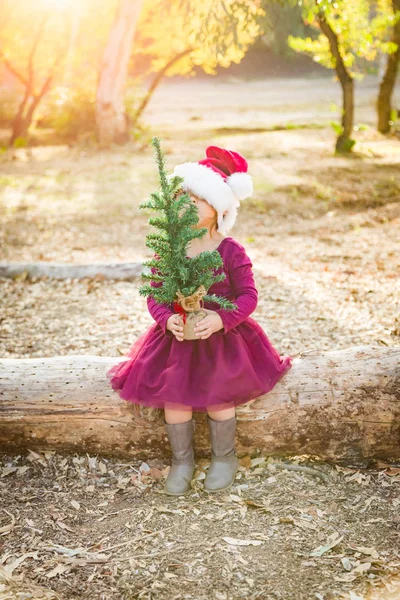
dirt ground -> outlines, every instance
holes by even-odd
[[[63,456],[55,452],[30,450],[0,455],[0,600],[29,598],[172,599],[363,600],[394,600],[400,598],[400,465],[377,462],[370,467],[329,465],[311,457],[286,457],[286,469],[272,457],[241,456],[236,482],[228,492],[208,496],[201,485],[209,461],[199,460],[190,495],[173,499],[163,493],[163,481],[168,471],[168,458],[143,463],[86,455]],[[327,80],[274,81],[272,90],[265,81],[246,82],[246,93],[239,81],[169,83],[160,88],[150,104],[146,120],[150,135],[160,135],[169,168],[185,160],[199,160],[210,142],[240,151],[247,157],[255,188],[254,198],[243,202],[232,235],[245,246],[253,261],[260,301],[254,315],[280,353],[294,355],[310,349],[338,349],[361,344],[400,345],[400,140],[395,136],[384,137],[374,132],[374,79],[360,83],[357,98],[358,122],[366,125],[354,133],[357,141],[355,156],[344,158],[333,157],[334,133],[329,123],[334,117],[330,105],[339,99],[335,83]],[[137,207],[158,184],[152,148],[145,139],[126,147],[98,152],[83,143],[76,147],[44,146],[2,154],[0,168],[0,260],[68,262],[141,261],[152,256],[145,244],[149,215]],[[141,282],[108,281],[101,278],[77,280],[31,279],[24,274],[13,279],[0,279],[0,356],[18,358],[80,354],[120,357],[152,322],[138,289]]]

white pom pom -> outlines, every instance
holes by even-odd
[[[243,200],[253,195],[253,184],[252,177],[247,173],[241,172],[237,172],[227,177],[226,182],[232,190],[234,194],[238,200]]]

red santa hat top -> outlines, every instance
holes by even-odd
[[[240,201],[250,197],[253,192],[253,184],[252,177],[247,173],[248,164],[244,157],[237,152],[211,145],[206,148],[206,158],[197,162],[187,162],[176,166],[170,177],[178,175],[184,179],[181,187],[185,192],[189,191],[208,202],[218,212],[218,229],[220,233],[225,234],[233,227],[237,216],[237,211]]]

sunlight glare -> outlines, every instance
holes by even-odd
[[[71,0],[44,0],[45,5],[46,4],[53,9],[64,9],[67,5],[71,3]]]

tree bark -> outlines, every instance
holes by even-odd
[[[329,24],[322,13],[318,13],[318,20],[320,28],[328,40],[331,52],[335,62],[335,69],[339,79],[342,89],[343,99],[342,116],[341,120],[342,130],[336,141],[336,152],[341,153],[346,153],[350,152],[355,142],[351,138],[354,120],[354,80],[346,68],[340,50],[338,37]]]
[[[181,52],[177,55],[170,59],[164,66],[155,76],[146,94],[136,112],[132,121],[136,123],[145,109],[153,94],[155,90],[160,83],[162,79],[166,74],[171,66],[177,62],[186,55],[191,53],[195,49],[192,47],[190,47]]]
[[[9,145],[12,146],[18,137],[26,137],[32,122],[33,116],[36,109],[42,99],[46,94],[49,91],[53,77],[52,75],[49,75],[46,80],[41,90],[37,95],[33,95],[29,89],[27,89],[17,114],[13,122],[12,133],[9,141]],[[25,115],[24,111],[29,98],[30,100],[30,104]]]
[[[294,358],[293,366],[270,392],[236,408],[238,421],[236,441],[238,455],[270,454],[279,456],[305,454],[317,455],[326,460],[349,463],[377,458],[388,460],[400,458],[400,347],[360,346],[344,350],[321,352],[305,352]],[[110,387],[105,373],[117,359],[102,357],[77,355],[26,359],[0,359],[0,448],[9,451],[19,451],[24,448],[53,449],[62,452],[89,452],[109,456],[132,457],[144,460],[161,456],[170,457],[171,453],[163,422],[163,411],[140,410],[140,415],[136,416],[135,406],[121,399]],[[196,421],[195,450],[198,457],[209,457],[210,442],[204,413],[193,413]]]
[[[391,102],[392,96],[396,81],[400,56],[400,17],[393,25],[391,41],[397,45],[397,50],[393,53],[388,55],[385,73],[380,84],[379,93],[377,102],[378,122],[378,132],[385,134],[390,132],[391,111],[392,113]],[[393,13],[395,17],[399,17],[400,7],[400,0],[392,0]]]
[[[96,125],[98,141],[103,146],[114,143],[122,144],[128,141],[129,137],[127,118],[124,103],[124,92],[128,71],[128,65],[135,31],[142,7],[143,0],[120,0],[115,19],[111,29],[107,45],[105,49],[100,70],[96,96]]]

